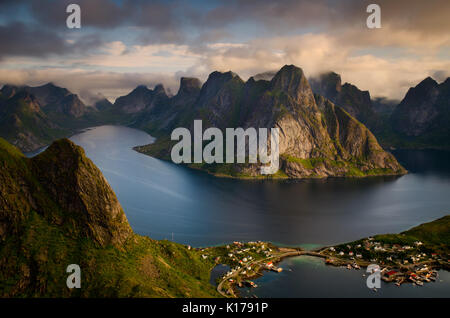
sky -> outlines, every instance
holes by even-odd
[[[204,82],[212,71],[234,71],[244,80],[255,74],[277,70],[286,64],[293,64],[302,68],[307,76],[313,77],[330,70],[340,74],[343,82],[348,82],[370,92],[372,97],[385,97],[391,99],[402,99],[409,88],[429,76],[440,82],[450,76],[450,0],[317,0],[313,1],[297,0],[170,0],[166,1],[118,0],[0,0],[0,84],[39,85],[51,82],[77,93],[87,104],[105,96],[112,101],[119,96],[127,94],[138,85],[146,85],[150,88],[161,82],[170,94],[176,94],[181,76],[197,77]],[[72,2],[81,7],[81,29],[68,29],[66,8]],[[367,28],[367,5],[377,3],[381,9],[381,29]]]

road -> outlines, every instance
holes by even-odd
[[[253,266],[258,265],[262,263],[266,263],[271,260],[274,259],[296,256],[306,255],[324,258],[329,258],[329,256],[320,254],[321,253],[311,251],[295,250],[290,250],[290,251],[278,254],[262,259],[253,261],[254,262],[249,262],[244,265],[238,270],[232,274],[223,279],[217,286],[217,290],[221,295],[225,297],[229,297],[226,292],[222,290],[223,284],[228,280],[233,278],[237,276],[245,269],[249,266]],[[230,296],[235,296],[234,294]]]

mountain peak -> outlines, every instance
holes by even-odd
[[[196,78],[182,77],[180,80],[180,87],[178,92],[177,95],[181,95],[179,96],[195,93],[199,94],[197,93],[199,92],[201,88],[201,84],[200,80]]]
[[[302,69],[293,65],[285,65],[278,71],[271,81],[272,88],[280,90],[293,96],[297,95],[299,91],[310,91],[310,87]]]
[[[146,92],[151,90],[145,85],[141,84],[139,85],[130,92],[130,94],[134,93],[135,92]]]
[[[21,89],[17,86],[8,84],[5,84],[0,91],[2,95],[6,98],[9,98],[13,96],[15,93]]]
[[[235,73],[231,71],[224,72],[214,71],[209,76],[207,82],[210,81],[221,81],[225,82],[237,77],[238,78],[240,77]]]
[[[68,225],[74,235],[81,235],[89,237],[102,246],[112,245],[119,246],[130,236],[132,232],[125,215],[113,191],[100,171],[86,155],[83,149],[67,139],[61,139],[52,143],[47,150],[32,159],[33,171],[40,176],[39,181],[49,194],[50,192],[54,200],[61,208],[62,214],[62,225]]]
[[[52,82],[49,82],[45,84],[40,87],[47,87],[51,88],[49,87],[55,88],[59,86],[57,86]]]
[[[208,100],[212,98],[222,89],[229,83],[238,83],[243,85],[243,82],[238,75],[230,71],[224,72],[214,71],[209,75],[207,80],[204,84],[201,89],[200,95],[200,99],[199,103],[202,104]]]
[[[273,78],[270,83],[271,89],[277,91],[281,91],[285,93],[292,98],[293,98],[294,102],[305,107],[314,107],[315,103],[314,96],[307,80],[302,69],[293,65],[285,65],[279,70]]]
[[[154,88],[154,92],[158,94],[166,94],[165,88],[164,88],[163,84],[157,84]]]
[[[341,76],[334,72],[330,71],[325,73],[320,74],[317,78],[311,78],[310,81],[311,87],[314,93],[319,94],[332,100],[335,100],[337,96],[342,90],[342,85]]]
[[[427,90],[438,86],[438,84],[432,77],[428,76],[418,84],[415,88],[425,89]]]

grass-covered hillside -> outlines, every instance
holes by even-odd
[[[43,153],[31,159],[27,158],[16,148],[0,138],[0,297],[209,297],[218,296],[214,287],[208,283],[213,261],[201,258],[201,252],[169,241],[158,241],[134,234],[114,193],[96,166],[85,155],[83,149],[66,139],[55,142]],[[69,289],[66,285],[68,264],[78,264],[81,269],[81,289]]]
[[[326,247],[323,251],[332,256],[344,259],[354,259],[357,261],[364,261],[393,266],[397,268],[417,266],[425,264],[450,269],[450,214],[431,222],[422,224],[398,234],[384,234],[362,239],[349,243],[337,245],[331,249]]]

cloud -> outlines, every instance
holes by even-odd
[[[294,64],[303,68],[307,76],[313,76],[323,72],[332,70],[342,75],[343,80],[356,85],[363,90],[369,90],[372,96],[384,96],[395,99],[402,99],[409,87],[414,86],[427,76],[439,75],[441,79],[445,73],[435,71],[450,69],[450,61],[441,59],[435,54],[420,56],[407,54],[394,57],[367,53],[363,54],[354,54],[362,47],[356,46],[349,46],[338,37],[326,34],[316,34],[311,33],[298,36],[291,36],[256,39],[240,45],[233,44],[227,45],[223,43],[217,46],[210,45],[206,49],[202,48],[204,54],[197,64],[192,67],[191,72],[200,73],[206,69],[223,71],[232,70],[245,79],[252,75],[266,71],[279,70],[284,64]]]
[[[45,56],[52,53],[59,54],[65,53],[70,50],[70,46],[64,39],[54,32],[48,31],[38,31],[33,28],[30,28],[22,23],[17,22],[4,26],[0,25],[0,41],[2,44],[2,49],[0,52],[0,58],[8,55],[25,56]]]
[[[78,52],[86,52],[100,45],[102,42],[98,36],[94,35],[86,35],[70,40],[53,31],[45,29],[40,29],[33,25],[29,25],[19,22],[13,22],[6,25],[0,25],[0,43],[2,43],[2,49],[0,52],[0,59],[9,56],[21,56],[44,57],[51,55],[73,54]]]
[[[0,69],[3,81],[58,82],[88,98],[100,92],[112,99],[139,84],[163,82],[175,92],[178,85],[177,79],[181,76],[196,76],[204,80],[210,72],[234,70],[245,79],[257,73],[276,70],[285,64],[299,65],[309,76],[331,70],[341,73],[343,79],[371,92],[372,96],[386,96],[390,98],[402,98],[407,89],[428,75],[435,76],[438,80],[448,75],[450,39],[449,0],[420,0],[377,1],[382,11],[382,29],[368,29],[365,24],[367,16],[366,6],[373,1],[364,0],[318,1],[294,0],[277,1],[267,0],[218,0],[205,2],[176,0],[168,1],[149,0],[79,0],[82,12],[82,29],[78,31],[68,30],[65,26],[65,6],[74,1],[28,0],[7,1],[0,2],[0,41],[9,45],[3,45],[0,54]],[[19,15],[7,16],[15,8]],[[64,78],[64,72],[75,79]]]
[[[175,92],[179,89],[179,78],[174,75],[163,74],[159,73],[129,73],[89,71],[82,69],[72,69],[68,70],[64,68],[38,69],[15,69],[13,70],[0,68],[0,83],[4,84],[25,85],[35,86],[42,85],[48,82],[52,82],[56,85],[67,88],[74,93],[79,94],[83,101],[88,104],[93,104],[100,96],[104,96],[113,102],[118,97],[127,94],[138,85],[146,85],[151,88],[160,83],[164,83],[168,91]]]

